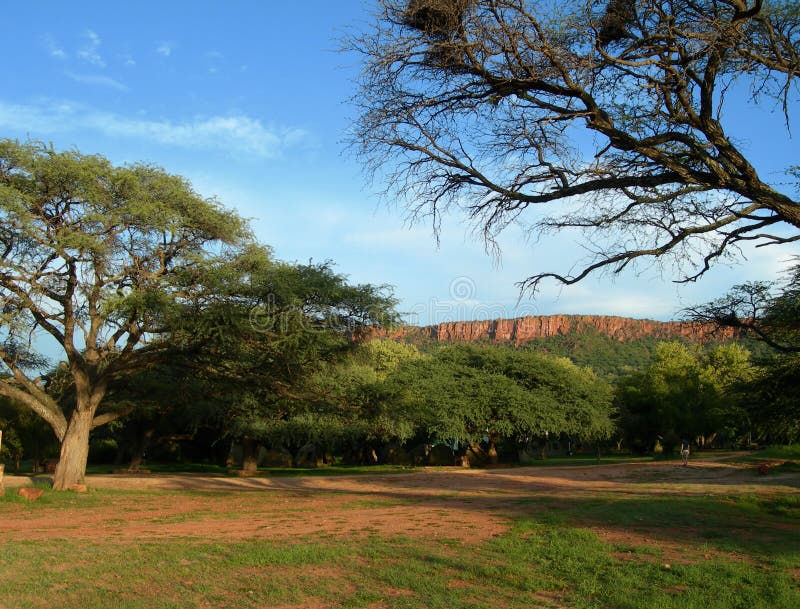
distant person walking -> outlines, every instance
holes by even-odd
[[[680,452],[684,466],[688,466],[688,462],[690,453],[690,442],[687,440],[683,440],[681,444],[681,448]]]

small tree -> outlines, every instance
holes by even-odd
[[[724,121],[728,98],[747,94],[782,107],[787,121],[796,101],[800,62],[800,12],[795,1],[777,0],[627,0],[546,2],[519,0],[381,0],[374,28],[350,42],[365,59],[360,88],[354,102],[362,109],[352,137],[369,168],[387,177],[390,192],[406,202],[413,217],[432,218],[437,230],[444,210],[451,206],[463,211],[491,245],[505,226],[518,221],[540,233],[575,230],[585,232],[588,255],[573,272],[539,269],[522,283],[532,291],[547,277],[571,285],[595,271],[619,272],[635,261],[657,260],[677,263],[681,281],[692,281],[703,275],[720,257],[737,253],[737,244],[771,245],[793,242],[800,238],[800,205],[789,188],[768,181]]]
[[[0,394],[25,405],[49,424],[62,445],[53,488],[65,489],[84,480],[90,430],[123,416],[126,409],[104,408],[103,400],[112,382],[156,363],[166,345],[152,339],[164,330],[171,306],[188,298],[193,286],[187,281],[218,248],[239,243],[248,234],[243,219],[195,193],[185,180],[148,165],[116,167],[103,157],[56,151],[43,144],[0,141],[0,330],[0,358],[12,375],[0,381]],[[62,351],[74,391],[74,406],[61,405],[48,391],[48,377],[35,374],[48,366],[43,354],[53,343]]]

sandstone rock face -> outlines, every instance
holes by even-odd
[[[736,337],[732,329],[718,329],[710,325],[687,322],[666,322],[610,316],[584,315],[552,315],[548,316],[530,316],[518,318],[456,322],[448,322],[426,327],[405,326],[389,331],[377,331],[374,336],[395,339],[428,340],[440,342],[489,342],[511,344],[518,346],[539,338],[595,331],[610,338],[620,341],[634,340],[646,337],[653,337],[666,340],[681,338],[696,342],[706,342],[710,340],[729,340]]]

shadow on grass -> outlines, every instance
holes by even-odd
[[[780,557],[795,560],[800,569],[800,494],[783,486],[769,486],[770,477],[762,477],[763,486],[745,485],[741,487],[710,485],[704,489],[701,481],[694,481],[687,493],[686,480],[647,487],[626,482],[598,487],[565,487],[560,481],[509,474],[501,480],[496,472],[466,473],[443,477],[436,473],[383,478],[381,487],[371,486],[360,489],[355,479],[339,485],[335,479],[327,481],[324,489],[315,486],[312,481],[301,478],[283,481],[268,481],[261,479],[237,479],[235,490],[270,491],[324,495],[330,493],[367,497],[386,502],[376,504],[378,509],[383,505],[416,503],[429,510],[438,509],[457,518],[458,511],[476,511],[511,520],[524,518],[544,525],[595,528],[622,535],[633,532],[649,539],[687,547],[712,546],[724,551],[775,558]],[[231,479],[211,479],[208,491],[231,492]],[[784,476],[795,486],[800,486],[800,475]],[[190,482],[186,480],[185,491],[193,490]]]

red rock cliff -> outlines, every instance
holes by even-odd
[[[428,340],[447,342],[490,342],[520,345],[535,339],[575,333],[579,334],[592,330],[616,340],[623,341],[649,337],[664,339],[682,338],[697,342],[705,342],[709,340],[728,340],[735,336],[731,329],[716,329],[710,325],[687,322],[665,322],[609,316],[585,315],[553,315],[477,321],[447,322],[425,327],[405,326],[389,331],[380,331],[377,335],[395,339]]]

